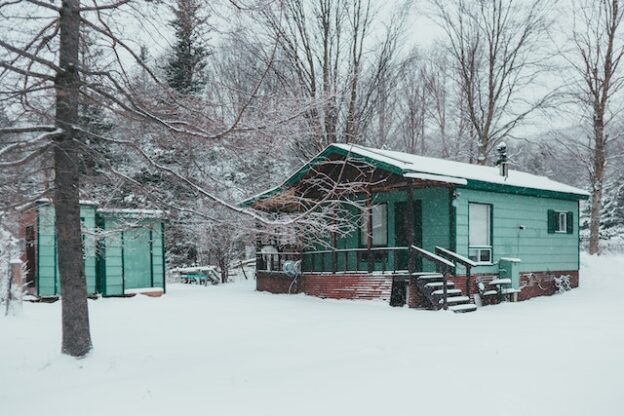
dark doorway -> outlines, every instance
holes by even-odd
[[[409,244],[407,206],[407,202],[397,202],[395,205],[395,245],[401,247],[407,247]],[[414,216],[413,220],[414,238],[414,245],[422,247],[422,205],[421,200],[414,200]],[[397,270],[408,270],[408,253],[404,250],[397,253]],[[417,258],[416,265],[416,271],[422,270],[422,259]]]
[[[26,251],[26,288],[35,288],[36,268],[37,267],[36,260],[36,238],[34,226],[29,226],[25,228]]]

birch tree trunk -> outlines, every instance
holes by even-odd
[[[57,74],[55,81],[56,103],[56,125],[64,132],[55,139],[54,148],[54,159],[55,181],[54,198],[56,229],[58,245],[58,264],[60,276],[62,303],[62,352],[75,357],[85,356],[92,347],[89,324],[86,283],[84,274],[83,253],[81,230],[79,195],[79,161],[81,156],[77,142],[74,128],[78,123],[80,77],[78,72],[80,19],[80,0],[63,0],[59,20],[60,39],[59,56],[59,66],[61,70]]]

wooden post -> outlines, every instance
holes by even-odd
[[[338,255],[336,251],[337,247],[337,234],[336,230],[337,222],[336,211],[334,208],[333,213],[333,220],[334,228],[332,232],[332,245],[333,249],[332,256],[332,271],[334,274],[337,273],[337,269]]]
[[[449,273],[449,269],[446,265],[443,268],[443,309],[446,310],[448,309],[447,298],[448,297],[447,290],[448,277]]]
[[[367,255],[368,269],[368,273],[373,273],[374,269],[374,259],[372,255],[373,236],[372,235],[373,230],[372,217],[372,195],[369,190],[366,203],[367,207],[367,219],[368,217],[367,226]]]
[[[263,264],[263,260],[261,252],[262,245],[260,233],[256,232],[255,242],[256,260],[256,272],[260,270],[264,270],[267,266]],[[260,226],[260,225],[259,221],[256,221],[256,230],[258,230]]]
[[[466,292],[469,299],[472,299],[471,288],[471,268],[470,266],[466,266]]]
[[[407,187],[407,214],[406,221],[408,241],[408,270],[410,275],[416,271],[416,261],[414,253],[412,247],[415,243],[414,228],[414,218],[415,212],[412,187]]]
[[[11,260],[10,263],[11,275],[12,283],[13,287],[18,289],[21,292],[23,289],[22,263],[20,260]],[[19,296],[20,301],[22,296]]]

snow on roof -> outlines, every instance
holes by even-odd
[[[149,209],[123,209],[125,208],[118,209],[109,208],[105,209],[98,209],[97,212],[107,214],[124,214],[141,216],[158,217],[163,216],[163,211],[159,210]]]
[[[584,190],[552,180],[544,176],[540,176],[510,169],[508,177],[500,176],[498,167],[493,167],[477,165],[429,157],[425,157],[402,152],[378,149],[352,144],[333,144],[329,147],[335,147],[352,154],[376,160],[393,166],[403,171],[403,176],[417,178],[421,175],[440,175],[447,178],[430,179],[449,183],[464,184],[461,180],[471,180],[510,186],[543,190],[587,196],[590,194]]]
[[[174,268],[170,270],[171,272],[178,273],[199,273],[204,272],[217,271],[217,267],[213,265],[208,265],[210,266],[200,266],[182,267]]]
[[[79,201],[80,205],[91,205],[96,206],[100,204],[96,201],[92,200],[81,200]],[[35,201],[38,203],[52,203],[52,200],[49,198],[40,198]]]

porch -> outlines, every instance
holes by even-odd
[[[374,299],[388,301],[391,306],[408,306],[413,308],[430,309],[450,309],[457,312],[467,312],[476,310],[474,303],[471,276],[471,270],[476,264],[470,260],[442,247],[436,247],[435,253],[413,246],[358,249],[340,249],[293,252],[257,253],[257,269],[258,289],[276,293],[305,293],[313,296],[344,299]],[[465,274],[458,277],[456,270],[458,266],[463,267]],[[404,263],[408,267],[401,267]]]

